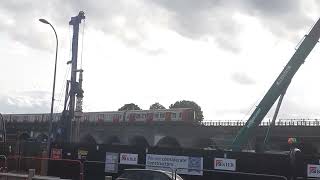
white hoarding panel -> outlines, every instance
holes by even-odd
[[[218,158],[214,158],[214,169],[222,170],[235,171],[236,171],[236,160],[234,159]]]
[[[105,172],[113,173],[117,173],[118,171],[118,153],[108,152],[106,152],[105,170]]]
[[[138,164],[138,154],[137,154],[121,153],[120,156],[120,164],[126,164],[133,165]]]
[[[307,177],[318,177],[316,178],[320,177],[320,165],[310,164],[308,164],[307,167]]]
[[[165,155],[147,154],[146,157],[146,168],[153,169],[160,169],[168,171],[175,171],[177,168],[177,172],[178,174],[199,175],[203,175],[203,158],[201,157],[193,157],[183,156]]]

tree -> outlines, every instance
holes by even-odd
[[[164,106],[157,102],[153,104],[152,104],[149,109],[151,110],[160,109],[166,109]]]
[[[133,103],[129,103],[131,104],[126,104],[120,108],[119,107],[118,111],[133,110],[141,110],[141,108],[137,105]]]
[[[202,121],[204,117],[203,118],[203,113],[200,106],[194,102],[193,101],[181,100],[183,101],[178,101],[173,104],[172,103],[169,107],[170,109],[177,108],[192,108],[195,112],[195,120],[199,122],[201,122]]]

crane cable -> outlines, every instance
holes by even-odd
[[[67,64],[67,67],[65,71],[64,80],[63,78],[62,85],[63,83],[61,90],[60,89],[59,104],[57,108],[59,113],[60,112],[62,111],[62,109],[64,102],[64,97],[62,100],[62,96],[63,97],[66,86],[67,77],[69,74],[71,70],[70,69]],[[71,47],[72,42],[71,31],[71,27],[69,26],[68,25],[69,29],[69,33],[68,35],[70,44],[69,48],[70,46],[68,58],[71,59],[72,51],[72,45]]]

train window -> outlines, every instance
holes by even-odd
[[[18,117],[16,116],[12,116],[12,120],[15,121],[19,120],[18,119]]]
[[[159,118],[159,113],[156,113],[154,114],[155,118]]]
[[[180,111],[179,116],[180,119],[182,117],[182,113]]]
[[[142,114],[142,118],[145,119],[146,118],[146,114]]]
[[[39,116],[35,116],[35,121],[40,121],[41,117]]]
[[[98,121],[100,119],[104,119],[105,115],[106,114],[98,114],[97,117]]]
[[[140,114],[136,114],[135,118],[136,117],[138,120],[140,118]]]
[[[176,118],[176,113],[171,113],[171,117],[174,118]]]
[[[27,116],[23,116],[23,121],[28,121],[29,119],[29,117]]]
[[[164,113],[160,113],[160,118],[164,118],[165,116],[165,114]]]

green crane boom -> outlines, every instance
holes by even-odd
[[[319,39],[320,35],[320,20],[319,18],[309,33],[302,42],[289,61],[266,94],[256,108],[249,118],[244,126],[240,130],[234,140],[232,144],[232,151],[240,151],[244,145],[248,142],[249,138],[253,136],[254,131],[261,122],[280,95],[283,94],[289,85],[293,77],[317,43]]]

